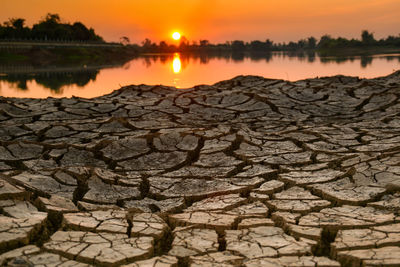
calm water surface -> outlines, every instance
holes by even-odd
[[[8,97],[28,97],[35,98],[79,96],[88,98],[106,94],[125,85],[136,84],[165,85],[174,86],[180,89],[188,88],[200,84],[212,84],[222,80],[230,79],[238,75],[258,75],[268,78],[283,79],[293,81],[302,79],[341,74],[366,78],[370,78],[387,75],[400,68],[400,54],[345,57],[321,57],[315,54],[301,55],[292,55],[277,53],[266,55],[227,55],[223,56],[197,55],[176,54],[152,55],[142,56],[117,65],[91,65],[79,64],[64,66],[46,66],[36,67],[28,65],[10,65],[0,64],[0,95]]]

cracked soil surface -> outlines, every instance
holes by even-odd
[[[400,71],[387,76],[373,79],[339,76],[311,79],[293,82],[250,76],[241,76],[209,86],[204,85],[184,90],[169,87],[140,85],[124,87],[108,95],[91,99],[75,98],[22,99],[0,97],[0,266],[239,266],[333,267],[342,266],[400,266]]]

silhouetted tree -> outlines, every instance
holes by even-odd
[[[255,41],[251,41],[250,44],[250,49],[253,51],[265,51],[266,49],[265,43],[257,40]]]
[[[24,26],[25,19],[19,18],[13,18],[5,22],[0,28],[0,39],[15,38],[24,39],[28,38],[46,40],[73,40],[96,41],[103,41],[103,39],[95,33],[94,29],[88,28],[80,22],[76,22],[72,25],[67,23],[61,23],[60,15],[49,13],[41,20],[31,28]]]
[[[376,41],[373,35],[373,33],[369,33],[369,31],[365,30],[363,30],[361,35],[362,39],[362,43],[365,45],[370,45],[375,43]]]
[[[200,40],[200,46],[205,47],[209,45],[209,41],[207,40]]]
[[[272,41],[268,39],[265,41],[265,45],[266,49],[271,50],[273,47],[273,41]]]
[[[24,26],[25,20],[26,19],[18,18],[12,18],[11,20],[10,18],[10,23],[13,28],[17,30],[22,30]]]
[[[236,40],[232,42],[231,47],[232,51],[243,51],[245,50],[245,46],[244,42],[239,40]]]
[[[124,36],[123,36],[121,37],[120,38],[120,42],[124,45],[128,45],[130,43],[130,39],[128,37]]]
[[[184,36],[181,36],[180,40],[179,49],[180,51],[184,51],[185,50],[189,47],[189,43],[188,39]]]
[[[150,39],[149,38],[145,38],[145,39],[146,40],[142,41],[142,45],[143,47],[150,46],[151,46],[152,43]]]
[[[4,22],[3,26],[0,26],[0,38],[13,38],[11,39],[18,38],[27,38],[27,35],[28,37],[30,32],[29,28],[24,27],[25,19],[19,18],[10,18],[9,20]]]
[[[161,41],[159,44],[159,48],[161,52],[168,52],[168,48],[169,48],[167,43],[165,41]]]
[[[315,49],[317,44],[317,39],[313,37],[309,37],[307,40],[308,44],[308,48],[311,49]]]
[[[159,49],[156,43],[154,43],[148,38],[147,38],[143,41],[142,42],[142,50],[145,52],[157,52],[158,48]]]
[[[88,29],[85,25],[80,22],[76,22],[72,25],[72,29],[73,39],[78,40],[93,40],[95,35],[93,29]]]
[[[61,20],[59,15],[58,14],[54,14],[48,13],[45,17],[41,22],[47,23],[56,24],[60,23]]]
[[[322,36],[318,44],[318,48],[328,48],[330,47],[332,43],[332,39],[330,35],[325,35],[323,36]]]

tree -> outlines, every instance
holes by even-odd
[[[0,25],[0,38],[25,38],[29,37],[30,33],[30,29],[26,27],[24,27],[25,19],[19,18],[10,18],[8,21],[4,22],[3,26]]]
[[[332,42],[333,40],[330,35],[325,35],[323,36],[322,36],[318,44],[318,48],[322,48],[326,49],[331,47],[332,46]]]
[[[306,40],[302,39],[298,41],[297,44],[297,49],[304,49],[308,44],[308,42]]]
[[[150,39],[146,38],[143,42],[142,40],[142,47],[143,51],[147,52],[154,51],[157,49],[157,44],[153,43],[152,42]]]
[[[71,29],[72,31],[73,39],[78,40],[90,40],[92,36],[91,35],[90,30],[84,25],[80,22],[76,22],[72,25]]]
[[[61,19],[60,21],[60,16],[57,14],[53,14],[49,13],[43,18],[45,19],[41,19],[43,20],[39,22],[42,22],[56,24],[60,23]]]
[[[120,40],[121,44],[126,45],[130,44],[130,40],[127,36],[124,36],[120,37]]]
[[[232,42],[231,46],[232,50],[237,52],[239,51],[243,51],[245,50],[245,46],[244,42],[239,40],[236,40]]]
[[[74,40],[97,41],[104,41],[101,37],[97,35],[92,28],[88,29],[85,25],[80,22],[76,22],[72,25],[68,23],[61,23],[60,15],[49,13],[44,17],[38,23],[34,24],[32,28],[25,27],[25,19],[21,18],[12,18],[0,25],[0,39],[9,38],[25,38],[59,40]]]
[[[152,43],[150,39],[149,38],[145,38],[145,39],[146,40],[142,41],[142,45],[143,47],[150,46],[151,46]]]
[[[207,40],[200,40],[200,46],[205,47],[209,45],[209,41]]]
[[[273,46],[273,41],[269,40],[271,39],[266,39],[265,43],[266,49],[271,50],[272,50]]]
[[[361,35],[362,39],[362,43],[365,45],[370,45],[375,43],[377,41],[374,38],[373,33],[369,33],[369,31],[367,30],[363,30]]]
[[[161,41],[159,44],[159,48],[161,52],[167,52],[168,50],[168,45],[165,41]]]
[[[180,46],[188,46],[189,45],[189,41],[185,36],[181,36],[180,41]]]
[[[317,40],[317,39],[313,37],[309,37],[307,40],[309,50],[310,49],[314,49],[316,48]]]
[[[250,49],[253,51],[262,51],[266,50],[266,48],[265,43],[264,43],[260,41],[256,40],[257,41],[251,41],[250,44]]]
[[[11,25],[14,29],[21,30],[23,29],[25,21],[25,19],[19,18],[11,18],[9,21]]]

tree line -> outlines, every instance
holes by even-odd
[[[11,18],[0,25],[0,39],[34,40],[55,41],[79,41],[100,42],[104,42],[103,38],[96,34],[93,28],[87,28],[82,22],[76,22],[72,24],[68,23],[62,23],[59,15],[48,13],[42,20],[30,27],[25,26],[25,19],[21,18]]]
[[[182,37],[180,42],[178,45],[168,44],[164,41],[159,42],[158,44],[153,42],[149,39],[145,39],[140,45],[133,45],[142,52],[211,52],[215,51],[248,52],[288,51],[327,50],[337,50],[345,48],[366,48],[389,47],[395,47],[400,48],[400,36],[389,36],[380,40],[375,39],[374,34],[365,29],[361,34],[361,39],[347,39],[342,37],[334,38],[329,35],[322,36],[319,40],[315,37],[311,37],[294,42],[293,41],[286,43],[274,43],[272,40],[268,39],[264,41],[256,40],[249,42],[245,42],[241,40],[236,40],[224,43],[217,44],[213,44],[206,40],[194,41],[190,43],[185,37]]]

